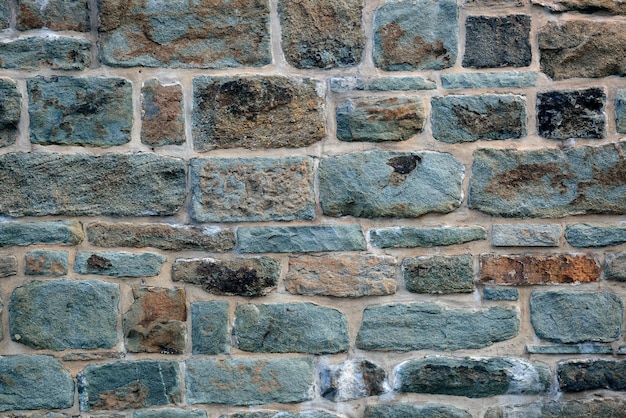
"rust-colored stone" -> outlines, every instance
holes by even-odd
[[[180,84],[170,85],[162,85],[155,79],[145,82],[142,91],[142,120],[141,141],[145,144],[152,146],[175,145],[179,145],[185,142],[183,107],[182,103],[183,97],[182,88]]]

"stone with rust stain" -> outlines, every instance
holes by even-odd
[[[320,392],[323,397],[334,402],[342,402],[372,396],[382,395],[386,391],[387,381],[387,372],[380,366],[367,360],[350,360],[343,363],[330,365],[322,367],[320,373]]]
[[[289,258],[289,269],[284,281],[285,288],[289,293],[311,296],[315,295],[339,297],[353,297],[394,295],[397,288],[396,272],[397,264],[395,257],[381,256],[343,255],[341,256],[302,256]]]
[[[145,288],[133,288],[134,301],[130,308],[123,316],[123,329],[125,341],[125,346],[128,352],[141,353],[182,354],[185,348],[186,338],[186,322],[187,314],[185,294],[185,289]]]
[[[611,14],[618,15],[626,15],[626,4],[619,0],[531,0],[531,4],[540,5],[554,12],[563,12],[574,11],[584,13],[594,13],[600,11]]]
[[[529,285],[596,282],[600,277],[601,271],[599,263],[594,257],[586,255],[563,254],[543,255],[514,255],[510,256],[502,255],[486,254],[481,256],[480,261],[481,282],[486,283],[517,285]]]
[[[602,399],[539,402],[517,405],[503,405],[489,408],[485,413],[484,418],[505,418],[528,417],[553,418],[592,417],[601,417],[626,418],[626,400],[602,396]]]
[[[458,28],[458,10],[456,1],[450,0],[420,0],[408,2],[395,0],[391,0],[374,11],[374,61],[376,66],[382,70],[393,71],[437,70],[453,66],[457,57],[458,40],[457,36]]]
[[[36,250],[26,253],[25,258],[25,263],[24,274],[27,275],[54,276],[62,276],[68,273],[69,255],[67,251]]]
[[[538,134],[544,138],[564,140],[570,138],[580,138],[599,139],[605,136],[606,115],[604,111],[606,96],[603,88],[591,88],[583,90],[573,90],[551,91],[537,94],[537,112]]]
[[[626,391],[626,360],[617,361],[613,360],[597,359],[587,359],[583,360],[571,360],[558,363],[556,372],[560,390],[564,392],[578,392],[587,390],[606,389],[616,391]]]
[[[17,274],[17,260],[15,256],[9,255],[11,256],[0,256],[0,278],[13,276]]]
[[[194,149],[198,151],[240,147],[252,149],[261,149],[287,147],[292,148],[305,147],[321,140],[325,135],[324,103],[320,92],[323,88],[320,83],[309,79],[300,79],[275,76],[217,77],[199,76],[193,79],[193,98],[194,104],[192,113]]]
[[[21,115],[21,93],[18,91],[16,83],[12,80],[6,79],[0,79],[0,147],[6,147],[15,143],[18,133],[18,126]]]
[[[37,0],[17,0],[17,30],[25,30],[45,28],[56,31],[71,31],[88,32],[90,29],[90,13],[88,0],[49,0],[45,1]]]
[[[142,116],[141,139],[142,143],[154,147],[168,145],[179,145],[185,142],[184,116],[183,109],[183,94],[181,84],[162,85],[157,79],[152,79],[145,82],[142,87]]]
[[[220,260],[211,258],[189,259],[177,259],[172,266],[172,280],[185,282],[198,285],[210,293],[221,295],[235,295],[253,297],[265,295],[275,289],[280,275],[281,266],[279,261],[268,257],[259,257],[257,258],[240,258],[229,260]]]
[[[63,70],[83,70],[91,64],[91,42],[88,40],[55,35],[48,37],[32,36],[3,41],[0,45],[0,68],[37,71],[42,69]]]
[[[461,254],[463,255],[441,256],[427,256],[412,258],[405,258],[402,264],[405,286],[409,292],[418,293],[443,294],[452,293],[471,293],[474,289],[474,275],[473,260],[471,254]]]

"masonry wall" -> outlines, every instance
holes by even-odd
[[[0,417],[243,417],[247,418],[416,417],[626,417],[626,342],[623,335],[626,270],[626,103],[626,5],[612,0],[407,0],[0,0],[0,295],[2,303],[0,338]]]

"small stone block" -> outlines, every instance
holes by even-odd
[[[88,0],[48,0],[44,2],[37,0],[18,0],[17,5],[17,29],[22,31],[27,30],[45,28],[56,31],[69,31],[88,32],[90,29],[90,13]]]
[[[334,402],[342,402],[372,396],[382,395],[385,392],[388,385],[386,381],[387,375],[386,371],[381,367],[367,360],[351,360],[340,364],[324,366],[320,372],[320,392],[323,397]]]
[[[526,15],[509,15],[496,17],[480,16],[468,16],[465,24],[466,34],[465,53],[462,66],[468,68],[526,67],[530,65],[532,56],[530,41],[531,16]]]
[[[537,80],[537,73],[529,71],[528,72],[510,71],[505,72],[464,73],[453,73],[440,75],[443,88],[448,89],[466,89],[489,88],[519,88],[534,87]]]
[[[615,108],[616,116],[616,128],[618,133],[626,133],[626,90],[618,90],[616,96]]]
[[[52,221],[48,222],[0,222],[0,247],[9,246],[26,246],[36,244],[46,244],[77,245],[82,241],[83,237],[82,224],[76,221]]]
[[[62,70],[85,70],[91,63],[91,41],[61,36],[33,37],[22,37],[6,42],[0,43],[0,68],[35,71],[43,69]]]
[[[405,285],[409,292],[418,293],[445,294],[452,293],[471,293],[474,289],[474,273],[473,262],[471,254],[465,254],[456,256],[428,256],[404,259],[402,266]]]
[[[0,256],[0,278],[13,276],[17,274],[17,260],[15,256]]]
[[[182,86],[178,84],[163,85],[156,79],[152,79],[145,82],[142,87],[142,115],[141,138],[142,143],[153,147],[157,147],[167,145],[182,145],[185,141],[183,98]]]
[[[68,274],[69,255],[67,251],[36,250],[26,253],[25,258],[25,275],[50,276],[62,276]]]
[[[558,363],[556,372],[560,390],[564,392],[578,392],[587,390],[606,389],[616,391],[626,391],[626,360],[619,361],[599,359],[587,359],[583,360],[571,360]]]
[[[341,416],[329,413],[323,410],[307,410],[300,412],[276,411],[253,411],[239,412],[231,414],[223,414],[218,418],[341,418]]]
[[[531,4],[543,6],[553,12],[561,12],[574,11],[582,13],[594,13],[600,11],[616,15],[626,15],[626,7],[623,3],[610,0],[531,0]]]
[[[621,245],[626,242],[626,224],[621,223],[611,224],[594,224],[581,223],[566,226],[565,237],[568,243],[574,247],[584,248],[585,247],[601,247]]]
[[[578,138],[599,139],[605,137],[606,116],[604,110],[606,96],[603,88],[590,88],[583,90],[573,90],[551,91],[537,94],[537,112],[538,134],[542,137],[549,139],[565,140],[571,138]]]
[[[331,225],[327,226],[305,226],[283,227],[237,227],[237,238],[239,245],[239,252],[244,253],[273,253],[343,251],[362,251],[366,249],[366,243],[360,225]]]
[[[434,403],[419,404],[409,403],[388,403],[384,404],[367,405],[365,408],[364,418],[455,418],[472,418],[472,415],[468,412],[450,405],[446,405]]]
[[[609,280],[626,281],[626,252],[620,252],[618,253],[607,253],[605,256],[605,262],[604,267],[605,279]]]
[[[433,81],[415,76],[413,77],[388,77],[374,78],[352,77],[334,77],[330,78],[330,88],[332,92],[339,93],[353,91],[407,91],[430,90],[436,89],[436,85]]]
[[[75,259],[74,267],[74,271],[79,274],[94,274],[115,277],[149,277],[158,275],[164,262],[166,261],[166,257],[153,253],[141,253],[137,254],[122,252],[78,252]]]
[[[10,24],[9,6],[8,1],[10,0],[0,0],[0,30],[3,30],[8,28]]]
[[[7,79],[0,79],[0,101],[3,105],[0,108],[0,148],[15,144],[18,132],[18,126],[21,115],[21,102],[22,94],[17,90],[17,86],[14,81]],[[1,4],[0,11],[1,13]]]
[[[492,246],[499,247],[558,247],[562,229],[561,225],[551,224],[493,224],[492,229]]]
[[[152,410],[138,411],[134,411],[132,417],[135,418],[207,418],[207,413],[203,410],[190,410],[174,408],[166,408],[164,409]]]
[[[626,401],[619,399],[604,398],[589,401],[581,400],[539,402],[523,405],[506,405],[489,408],[483,418],[499,418],[532,417],[561,418],[584,417],[607,417],[622,418],[626,417]]]
[[[560,355],[567,354],[613,354],[613,350],[611,346],[597,345],[589,343],[582,343],[584,344],[570,345],[526,345],[526,351],[530,354],[556,354]]]
[[[209,302],[197,302],[191,304],[192,338],[192,348],[193,354],[205,354],[209,355],[226,354],[230,353],[229,314],[229,304],[225,301],[211,301]]]
[[[444,227],[422,227],[418,228],[410,227],[393,227],[376,229],[372,229],[368,231],[371,244],[378,248],[403,248],[424,247],[447,246],[465,243],[480,240],[484,240],[488,237],[485,229],[479,226],[461,227]]]
[[[513,288],[483,288],[483,300],[513,301],[517,301],[519,297],[519,293],[517,289]]]

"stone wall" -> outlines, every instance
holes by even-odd
[[[619,142],[626,129],[626,3],[614,0],[159,0],[0,0],[0,295],[2,302],[0,337],[0,417],[227,417],[231,418],[578,417],[626,417],[626,347],[623,299],[626,295],[626,142]]]

